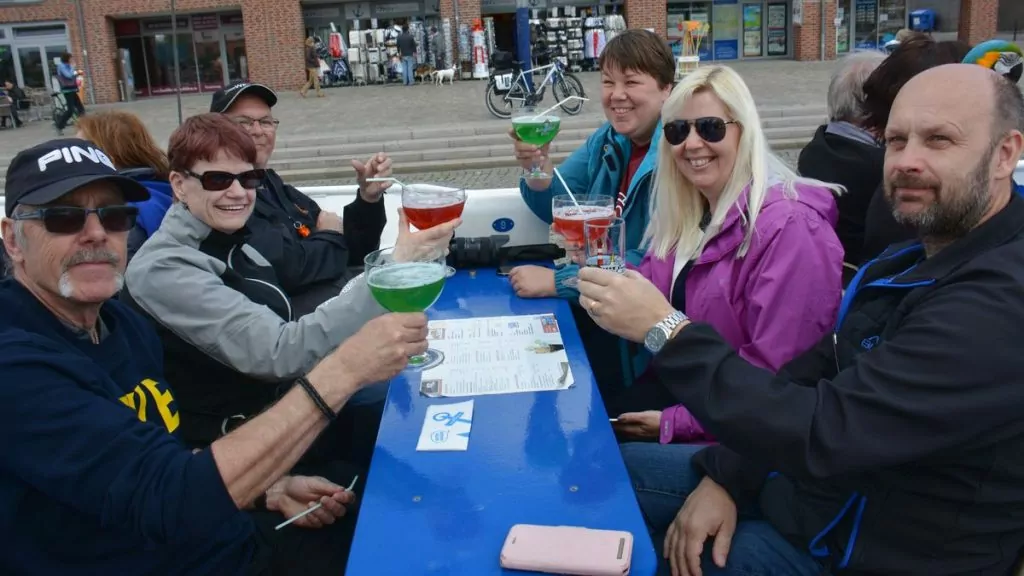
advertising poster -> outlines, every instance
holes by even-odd
[[[743,44],[743,53],[744,57],[755,57],[762,56],[762,45],[763,41],[762,32],[762,5],[759,4],[743,5],[743,21],[744,25]]]
[[[714,43],[714,60],[733,60],[739,58],[740,20],[740,7],[737,0],[715,0],[713,14]]]
[[[778,56],[785,55],[788,50],[788,31],[787,8],[786,4],[782,3],[768,4],[767,15],[767,56]]]

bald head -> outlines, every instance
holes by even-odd
[[[1012,188],[1011,177],[1024,145],[1020,129],[1024,108],[1018,88],[991,70],[971,64],[949,64],[926,70],[908,81],[896,97],[885,131],[886,150],[884,179],[887,197],[893,206],[893,215],[899,221],[916,227],[926,244],[940,246],[956,240],[1000,210],[1008,202]]]

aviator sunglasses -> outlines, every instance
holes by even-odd
[[[184,173],[189,176],[197,179],[205,190],[210,191],[223,191],[230,187],[236,179],[244,189],[256,189],[263,181],[266,174],[266,169],[254,169],[236,174],[230,172],[213,170],[199,174],[189,170],[185,170]]]
[[[12,215],[12,220],[41,220],[47,232],[54,234],[75,234],[80,232],[84,227],[89,214],[95,213],[106,231],[115,233],[128,231],[134,227],[138,214],[138,207],[123,205],[116,205],[97,208],[87,208],[68,206],[60,206],[44,208],[31,212]]]
[[[698,136],[708,143],[717,143],[724,139],[729,124],[737,124],[737,121],[729,121],[716,117],[703,117],[692,120],[675,120],[664,124],[663,129],[665,140],[673,146],[682,144],[688,137],[691,125],[695,128]]]

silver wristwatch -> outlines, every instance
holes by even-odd
[[[683,312],[676,310],[659,322],[647,332],[644,340],[644,344],[647,350],[656,355],[664,346],[667,342],[675,329],[682,323],[689,319]]]

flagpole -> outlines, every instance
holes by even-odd
[[[177,104],[177,114],[179,126],[183,122],[182,113],[181,88],[181,82],[177,32],[176,1],[170,0],[172,25],[172,44]]]

